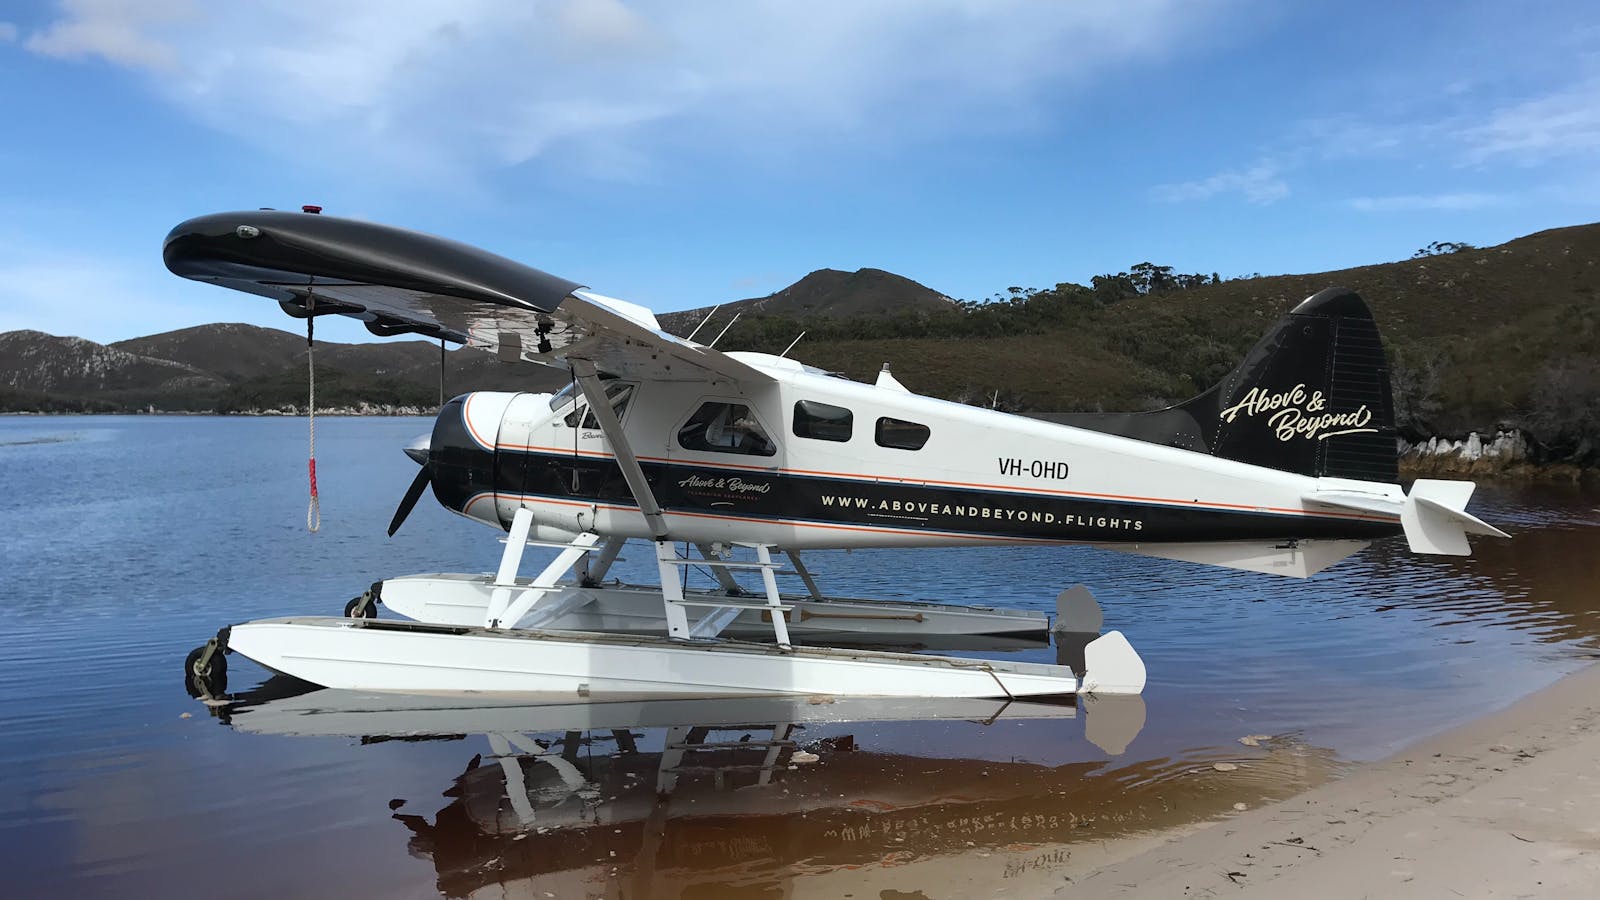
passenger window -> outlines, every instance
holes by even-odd
[[[877,419],[875,432],[876,442],[879,446],[898,449],[917,450],[921,449],[929,439],[931,432],[927,426],[912,422],[886,417]]]
[[[605,390],[617,420],[622,421],[635,390],[635,384],[612,381],[606,384]],[[579,404],[563,419],[568,427],[578,427],[579,417],[583,418],[581,428],[591,430],[601,428],[593,411],[587,409],[587,404]]]
[[[747,405],[713,401],[702,405],[679,430],[678,441],[684,449],[762,456],[775,456],[776,446],[756,419]]]
[[[845,442],[851,438],[853,413],[848,409],[812,401],[796,401],[794,408],[793,432],[796,436],[822,440]]]

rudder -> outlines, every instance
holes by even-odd
[[[1398,480],[1395,424],[1388,368],[1376,322],[1362,297],[1346,288],[1328,288],[1307,299],[1280,320],[1250,352],[1243,363],[1212,390],[1184,404],[1203,426],[1208,420],[1214,429],[1207,442],[1212,455],[1303,474],[1392,483]]]
[[[1392,483],[1398,480],[1395,424],[1388,368],[1377,326],[1364,300],[1355,291],[1330,287],[1305,300],[1284,317],[1250,350],[1243,363],[1216,385],[1193,399],[1168,409],[1136,414],[1084,414],[1061,417],[1063,423],[1300,474]]]

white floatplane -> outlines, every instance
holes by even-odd
[[[1073,544],[1304,578],[1358,551],[1374,538],[1403,533],[1413,552],[1469,554],[1466,534],[1505,535],[1464,511],[1473,483],[1418,480],[1408,495],[1396,482],[1395,430],[1387,369],[1376,326],[1362,298],[1341,288],[1321,291],[1288,313],[1224,381],[1187,403],[1150,413],[1078,415],[1059,425],[915,395],[884,370],[873,384],[856,383],[778,355],[720,351],[664,332],[648,310],[472,247],[411,231],[330,216],[265,210],[208,215],[179,224],[165,240],[164,261],[175,274],[273,298],[293,317],[354,316],[377,335],[419,334],[570,372],[570,386],[557,393],[470,392],[443,404],[431,433],[404,449],[421,467],[389,527],[394,533],[428,485],[444,508],[507,533],[495,574],[430,574],[388,579],[351,604],[344,617],[275,618],[230,626],[185,660],[186,677],[197,690],[216,686],[228,651],[329,688],[399,692],[484,692],[611,699],[626,697],[801,695],[897,697],[1011,697],[1142,691],[1146,667],[1119,631],[1101,634],[1101,609],[1082,587],[1061,593],[1056,618],[1010,609],[828,597],[798,557],[808,549]],[[1083,652],[1078,667],[915,654],[888,648],[977,647],[1042,639],[1048,630],[1076,635]],[[626,540],[650,542],[660,575],[659,587],[602,582]],[[527,546],[554,547],[556,557],[531,579],[519,573]],[[778,591],[779,552],[807,587],[803,596]],[[716,588],[686,590],[687,567],[710,569]],[[760,589],[743,588],[736,572],[759,575]],[[407,620],[372,617],[378,602]]]

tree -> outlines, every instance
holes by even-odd
[[[1443,242],[1435,241],[1420,249],[1413,255],[1413,259],[1452,254],[1476,248],[1472,244],[1461,242]]]

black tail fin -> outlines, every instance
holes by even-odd
[[[1067,424],[1207,453],[1214,456],[1312,476],[1326,476],[1392,483],[1397,480],[1396,433],[1388,369],[1375,321],[1361,296],[1344,288],[1328,288],[1303,301],[1254,346],[1242,364],[1211,389],[1178,406],[1150,413],[1062,417]]]

